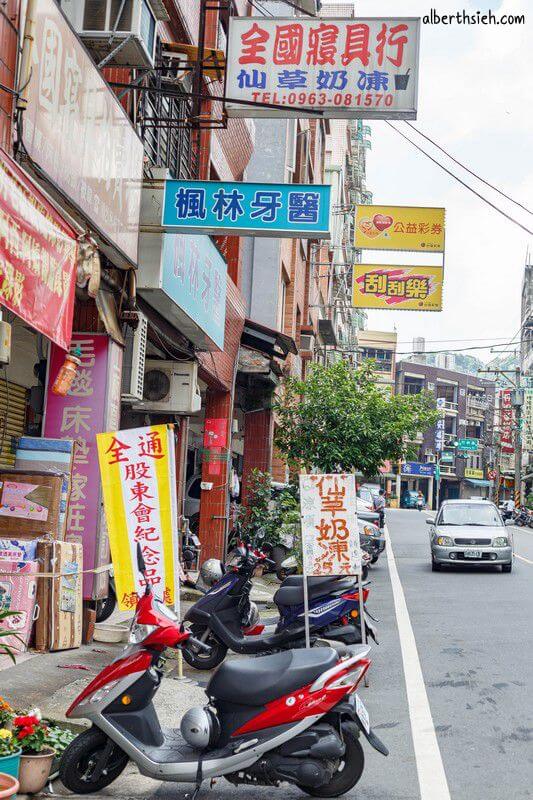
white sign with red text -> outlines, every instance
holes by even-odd
[[[320,112],[324,117],[379,119],[416,119],[417,106],[420,18],[366,18],[352,19],[231,17],[229,26],[225,108],[230,117],[264,117],[315,116],[311,111]]]
[[[302,532],[302,546],[304,574],[308,576],[324,576],[355,575],[361,572],[361,552],[356,510],[356,498],[355,475],[334,473],[332,474],[310,474],[300,475],[300,493]]]

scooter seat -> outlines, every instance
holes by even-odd
[[[206,690],[208,696],[237,704],[257,707],[262,706],[286,694],[306,686],[337,663],[338,657],[335,651],[327,646],[314,649],[301,649],[284,651],[280,653],[251,659],[242,659],[226,661],[221,665],[211,679]]]
[[[308,578],[308,594],[310,600],[338,591],[348,591],[354,589],[354,579],[344,579],[337,577],[320,577],[316,578]],[[283,606],[295,606],[303,604],[304,600],[303,593],[303,576],[292,576],[286,579],[274,596],[274,602],[278,607]]]

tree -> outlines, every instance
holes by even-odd
[[[292,468],[317,469],[321,472],[329,472],[358,470],[368,477],[375,475],[385,460],[395,461],[415,455],[417,449],[407,441],[435,424],[439,416],[433,396],[426,393],[415,395],[388,395],[376,383],[373,364],[367,362],[356,370],[343,360],[329,366],[313,365],[307,380],[288,378],[275,408],[277,415],[276,446]]]

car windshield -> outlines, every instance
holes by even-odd
[[[472,503],[458,503],[443,506],[437,521],[437,525],[472,526],[476,526],[489,527],[502,525],[501,519],[497,510],[492,504]]]

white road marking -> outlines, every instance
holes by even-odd
[[[434,726],[420,662],[415,638],[408,611],[403,589],[399,576],[387,526],[385,526],[385,535],[387,543],[387,556],[402,655],[409,711],[421,800],[450,800],[450,794]]]
[[[514,552],[514,557],[519,559],[531,565],[533,565],[533,561],[515,553]]]

